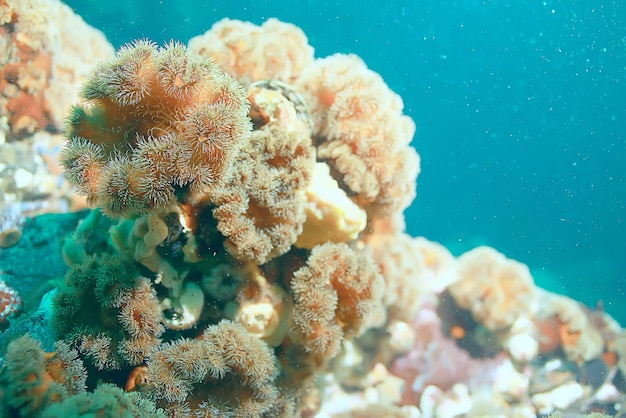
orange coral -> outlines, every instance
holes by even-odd
[[[314,247],[305,266],[296,271],[291,282],[291,288],[294,299],[293,327],[290,331],[291,338],[319,359],[330,359],[338,353],[342,339],[356,336],[369,327],[381,325],[384,320],[384,312],[382,302],[384,283],[379,270],[371,258],[364,252],[358,252],[352,249],[346,244],[327,243]]]
[[[80,80],[94,60],[112,56],[113,49],[101,33],[88,26],[64,4],[42,0],[6,0],[0,9],[0,43],[3,55],[3,64],[0,68],[0,114],[8,115],[9,139],[20,138],[32,134],[38,130],[60,130],[67,107],[77,92]]]
[[[153,354],[147,362],[147,378],[148,384],[156,399],[164,400],[166,407],[185,401],[192,409],[200,411],[212,411],[205,416],[220,416],[227,410],[232,411],[235,416],[260,416],[269,410],[277,399],[278,393],[274,385],[278,370],[272,353],[268,347],[255,337],[251,336],[241,325],[227,321],[223,321],[216,325],[209,326],[198,340],[180,339],[172,343],[162,344]],[[228,396],[224,396],[224,389],[228,387]]]
[[[101,207],[111,215],[142,213],[173,204],[186,192],[201,193],[216,182],[227,167],[240,143],[247,140],[250,128],[247,103],[243,89],[231,78],[225,75],[209,60],[187,51],[181,44],[172,43],[160,49],[145,40],[120,49],[115,59],[97,67],[82,91],[82,101],[74,107],[68,120],[68,143],[63,151],[61,161],[70,180],[90,203]]]
[[[203,55],[213,58],[226,72],[242,81],[257,81],[265,79],[271,79],[289,82],[293,82],[305,68],[313,62],[313,48],[309,45],[306,37],[302,30],[294,25],[270,18],[260,26],[238,20],[224,19],[214,24],[212,28],[204,34],[191,39],[189,43],[190,49]]]
[[[536,287],[527,266],[514,260],[508,259],[503,255],[490,247],[479,247],[465,253],[459,257],[457,270],[458,280],[451,284],[448,288],[457,305],[462,308],[470,311],[474,319],[492,331],[502,330],[512,326],[517,319],[523,316],[532,317],[537,309]]]
[[[372,216],[387,216],[403,210],[410,204],[415,195],[416,178],[419,171],[419,158],[414,149],[409,146],[415,131],[415,125],[409,117],[402,114],[403,103],[400,97],[389,89],[380,76],[371,70],[356,56],[336,54],[330,57],[318,60],[304,70],[296,85],[306,99],[316,123],[316,132],[321,142],[318,148],[318,156],[329,163],[341,176],[343,182],[361,206]]]
[[[275,109],[274,121],[253,132],[250,140],[242,148],[237,157],[237,162],[230,171],[222,187],[214,191],[212,201],[216,206],[212,214],[218,222],[218,230],[227,238],[225,245],[228,251],[237,258],[261,264],[288,251],[302,231],[302,226],[305,220],[303,192],[310,180],[315,162],[315,156],[308,130],[303,124],[301,129],[285,129],[281,125],[286,119],[294,123],[296,112],[286,99],[284,105]]]

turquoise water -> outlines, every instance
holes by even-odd
[[[572,296],[592,306],[601,300],[607,311],[626,324],[626,309],[621,302],[626,290],[626,9],[617,1],[440,1],[380,3],[367,0],[339,5],[326,1],[239,2],[229,6],[225,2],[123,1],[66,1],[90,24],[102,30],[116,47],[137,38],[149,38],[159,43],[172,39],[184,41],[209,29],[214,22],[226,16],[259,24],[271,16],[301,26],[320,57],[336,52],[357,53],[405,100],[405,111],[419,126],[414,143],[422,158],[422,172],[418,180],[418,197],[406,214],[408,232],[444,243],[456,254],[480,244],[492,245],[505,254],[529,265],[539,285]]]

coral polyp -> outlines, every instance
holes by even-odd
[[[247,140],[251,128],[245,90],[229,76],[225,74],[209,59],[191,52],[182,44],[172,43],[160,48],[147,41],[138,41],[121,49],[114,58],[98,66],[82,89],[80,102],[73,107],[67,121],[67,144],[60,158],[68,179],[91,204],[102,207],[108,215],[119,216],[138,214],[168,207],[177,202],[177,196],[187,193],[202,193],[212,186],[227,167],[239,145]]]

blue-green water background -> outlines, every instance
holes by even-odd
[[[337,52],[358,54],[404,99],[405,111],[419,126],[414,143],[422,158],[422,172],[418,180],[418,198],[406,213],[408,232],[444,243],[456,254],[480,244],[492,245],[508,256],[528,264],[538,284],[594,306],[601,299],[607,311],[626,324],[626,224],[626,7],[616,1],[451,1],[376,2],[371,0],[338,3],[326,1],[126,1],[66,0],[88,23],[102,30],[116,47],[137,38],[149,38],[159,43],[173,39],[186,42],[224,16],[259,23],[272,16],[302,27],[319,58]]]

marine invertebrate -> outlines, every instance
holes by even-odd
[[[419,158],[414,149],[409,146],[415,130],[414,122],[402,113],[402,99],[389,89],[380,76],[367,68],[363,61],[353,55],[336,54],[329,57],[317,60],[305,69],[297,81],[296,88],[303,95],[315,122],[315,134],[319,137],[318,156],[340,174],[340,179],[357,203],[365,209],[370,216],[388,216],[404,210],[415,197],[415,183],[419,170]]]
[[[68,178],[91,204],[102,207],[109,215],[127,215],[146,212],[173,205],[187,193],[197,194],[204,192],[217,181],[230,162],[234,152],[249,137],[250,123],[247,115],[248,109],[243,88],[209,60],[189,51],[181,44],[171,43],[160,49],[146,41],[139,41],[121,49],[113,60],[98,66],[81,92],[81,102],[73,107],[67,123],[68,142],[60,158]]]
[[[474,319],[492,331],[502,330],[512,326],[519,317],[533,317],[538,307],[535,284],[527,266],[514,260],[507,259],[504,255],[489,247],[479,247],[465,253],[458,259],[457,272],[457,279],[447,288],[459,307],[470,311]]]
[[[296,26],[273,18],[268,19],[260,27],[251,23],[225,18],[214,24],[209,31],[193,38],[189,41],[189,48],[202,55],[213,58],[227,73],[244,82],[253,82],[265,79],[279,80],[286,82],[293,82],[307,66],[313,62],[313,49],[308,43],[306,36],[302,30]]]
[[[114,258],[110,256],[91,257],[84,263],[73,266],[66,277],[67,285],[58,291],[54,298],[54,330],[67,341],[72,341],[97,369],[118,369],[126,365],[137,365],[143,362],[152,348],[160,343],[160,337],[164,330],[160,308],[156,293],[149,282],[138,275],[131,260],[124,258]]]
[[[545,354],[560,348],[572,362],[580,363],[594,359],[601,355],[605,348],[605,342],[601,331],[597,325],[587,313],[585,308],[575,301],[563,296],[547,292],[541,291],[539,296],[540,308],[534,320],[541,333],[539,335],[540,347]]]
[[[34,416],[52,404],[60,402],[73,394],[84,392],[86,388],[86,372],[82,362],[78,357],[78,353],[67,344],[63,342],[56,342],[54,353],[47,353],[42,350],[39,342],[27,334],[9,343],[6,354],[6,365],[0,375],[3,391],[0,401],[0,412],[9,416]]]
[[[209,326],[197,340],[182,339],[160,345],[147,361],[147,387],[155,398],[165,409],[184,403],[208,416],[219,416],[226,413],[231,413],[235,416],[262,416],[271,409],[278,396],[274,381],[277,377],[278,371],[275,359],[268,347],[257,338],[252,336],[239,324],[224,320],[217,325]]]
[[[114,53],[113,49],[101,32],[89,26],[66,5],[59,2],[51,2],[43,0],[5,0],[0,9],[0,45],[2,45],[2,64],[0,68],[0,114],[8,116],[9,140],[21,139],[39,130],[57,131],[61,129],[67,108],[74,99],[83,78],[97,60],[108,58]]]
[[[432,295],[433,290],[444,287],[445,283],[453,273],[454,260],[452,255],[443,246],[429,241],[422,237],[411,237],[405,233],[390,232],[385,230],[378,231],[381,226],[375,222],[371,234],[365,235],[364,240],[372,250],[373,257],[380,268],[382,275],[385,280],[384,304],[388,311],[389,318],[409,322],[413,319],[424,300]]]
[[[271,116],[271,122],[252,132],[250,140],[243,145],[237,156],[237,164],[228,172],[223,184],[212,193],[211,202],[216,206],[212,213],[217,222],[217,228],[226,237],[225,248],[236,258],[261,264],[288,251],[301,233],[305,219],[303,193],[310,181],[315,161],[315,156],[308,127],[298,119],[294,105],[282,95],[274,95],[279,104],[264,108]]]
[[[351,338],[358,335],[368,328],[381,325],[385,318],[382,302],[384,284],[378,268],[367,254],[355,251],[346,244],[327,243],[314,247],[307,261],[306,265],[294,272],[290,285],[294,300],[293,326],[289,334],[292,339],[313,355],[317,362],[327,361],[338,353],[343,338]]]
[[[76,394],[50,406],[44,410],[41,416],[43,418],[53,418],[61,416],[69,418],[78,418],[88,416],[100,417],[103,416],[121,416],[155,418],[165,418],[166,415],[162,409],[158,409],[151,400],[143,398],[139,393],[134,392],[125,392],[120,388],[112,384],[104,383],[97,386],[93,392],[84,392]]]

